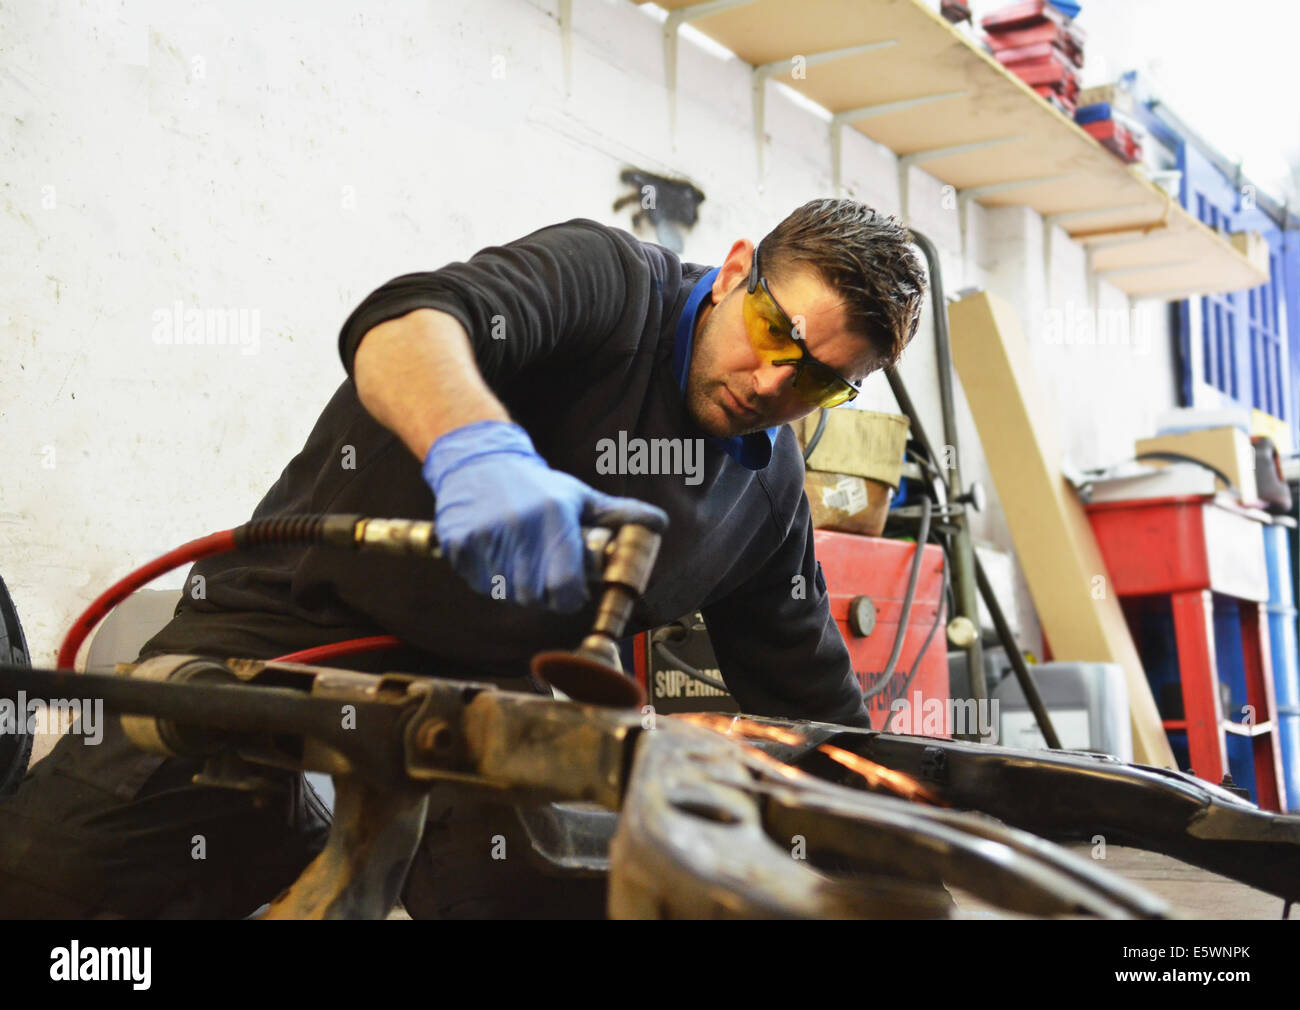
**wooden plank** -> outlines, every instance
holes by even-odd
[[[955,302],[949,309],[953,357],[985,450],[991,473],[1042,625],[1056,660],[1117,663],[1124,669],[1129,690],[1135,761],[1176,768],[1145,673],[1081,504],[1061,472],[1054,415],[1036,379],[1026,343],[1011,305],[985,291]]]
[[[1225,240],[1191,216],[1135,168],[1125,165],[928,7],[914,0],[758,0],[689,22],[755,66],[871,43],[893,41],[894,45],[805,67],[774,77],[835,113],[954,91],[966,91],[964,96],[858,120],[850,126],[903,157],[953,146],[1023,136],[1014,142],[923,161],[923,170],[960,190],[1019,180],[1066,176],[1060,180],[984,195],[978,201],[987,206],[1027,205],[1044,216],[1113,207],[1105,219],[1075,218],[1062,224],[1071,235],[1162,224],[1160,229],[1180,251],[1173,259],[1162,242],[1135,244],[1106,268],[1125,269],[1106,279],[1131,295],[1190,290],[1206,293],[1242,290],[1267,282],[1268,278]],[[668,0],[660,5],[672,10],[694,6],[694,0]],[[1127,269],[1148,266],[1149,273]]]

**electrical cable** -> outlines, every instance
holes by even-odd
[[[930,528],[931,504],[928,497],[922,497],[922,512],[911,570],[891,653],[885,669],[876,684],[864,693],[864,699],[872,698],[884,691],[893,677],[905,638],[923,558],[924,548],[928,541]]]
[[[899,694],[904,697],[921,665],[922,660],[928,649],[940,623],[945,609],[941,606],[936,608],[935,618],[903,684]],[[952,614],[955,604],[951,584],[949,555],[950,547],[941,535],[936,540],[941,549],[942,600],[947,606],[947,612]],[[910,450],[906,451],[915,458],[917,462],[934,474],[938,482],[943,483],[942,473],[932,464]],[[922,499],[927,505],[929,499]]]
[[[944,611],[942,607],[937,607],[935,617],[927,636],[912,663],[911,668],[899,692],[899,697],[906,697],[907,691],[920,667],[922,661],[941,622],[941,617]],[[946,599],[951,600],[950,570],[947,560],[947,549],[945,545],[941,553],[941,567],[943,582],[943,594]]]

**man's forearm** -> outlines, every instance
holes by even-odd
[[[371,328],[358,344],[352,371],[359,398],[371,415],[400,438],[419,460],[424,460],[432,443],[448,431],[479,420],[510,420],[507,412],[482,379],[468,337],[461,323],[449,314],[432,309],[420,309]]]

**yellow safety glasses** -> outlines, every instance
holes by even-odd
[[[760,276],[757,248],[754,254],[747,294],[743,302],[743,313],[750,342],[759,358],[765,363],[778,366],[793,365],[796,369],[793,389],[809,406],[834,407],[853,400],[858,394],[858,387],[810,354],[801,336],[796,334],[794,323],[772,296],[766,280]]]

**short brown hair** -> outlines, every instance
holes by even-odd
[[[849,330],[867,338],[879,354],[881,368],[893,366],[916,333],[927,280],[919,259],[911,247],[911,236],[898,219],[881,214],[856,200],[825,198],[808,202],[789,215],[759,243],[760,262],[765,275],[781,276],[803,265],[815,268],[825,282],[845,298]]]

